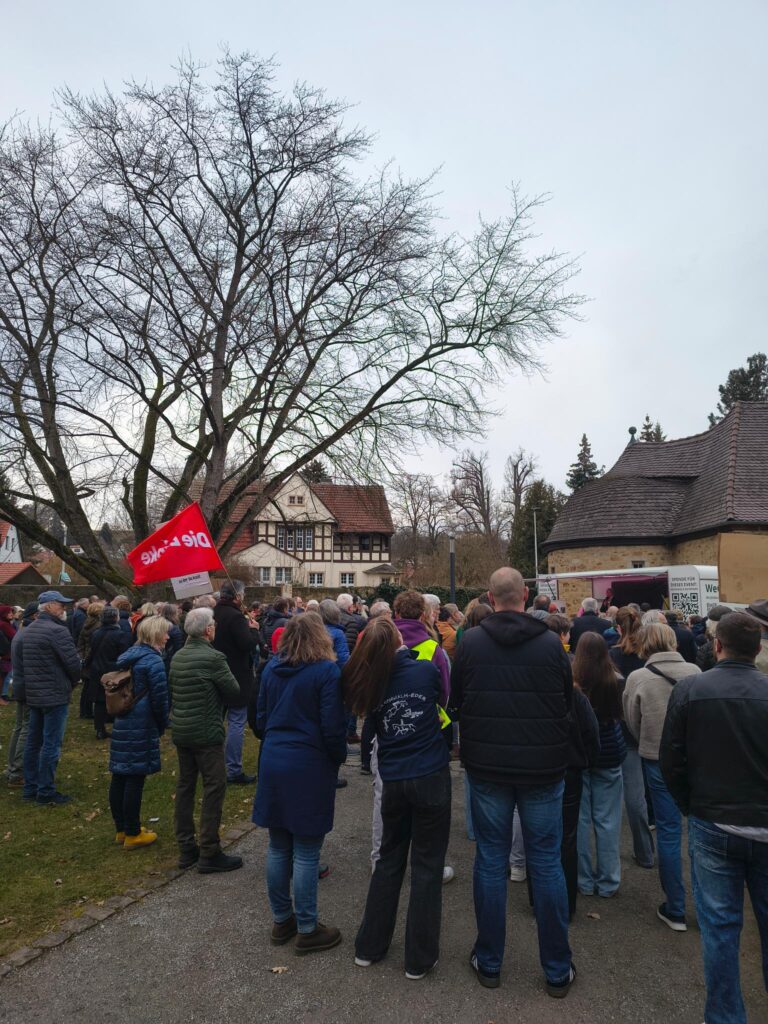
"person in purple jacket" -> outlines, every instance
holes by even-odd
[[[439,669],[441,685],[441,703],[443,707],[447,706],[450,694],[450,664],[447,656],[423,620],[425,615],[426,607],[423,595],[415,590],[407,590],[397,595],[394,604],[394,622],[402,637],[404,645],[416,653],[417,660],[431,661]]]

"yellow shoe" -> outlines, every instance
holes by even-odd
[[[116,832],[115,839],[115,844],[122,845],[124,843],[126,836],[125,832]]]
[[[128,850],[149,845],[155,842],[158,838],[157,834],[142,827],[140,834],[136,836],[130,836],[126,835],[124,842],[124,849]]]

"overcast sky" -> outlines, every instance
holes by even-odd
[[[495,401],[503,410],[475,445],[488,448],[499,477],[506,455],[520,444],[538,455],[543,476],[560,486],[585,431],[598,461],[610,467],[627,441],[627,429],[649,413],[674,438],[703,430],[726,372],[766,345],[766,270],[768,262],[768,119],[765,111],[768,92],[768,3],[764,0],[623,0],[498,0],[395,0],[370,6],[356,2],[294,0],[289,4],[236,0],[138,0],[118,5],[89,0],[5,2],[0,37],[0,119],[16,111],[47,119],[54,88],[64,83],[86,92],[133,76],[161,83],[180,51],[213,62],[220,43],[278,58],[283,85],[302,78],[356,104],[354,118],[377,134],[376,162],[392,157],[407,175],[422,175],[439,166],[440,200],[447,228],[471,233],[479,213],[491,219],[507,211],[509,183],[517,181],[525,193],[553,195],[536,222],[545,247],[582,254],[577,288],[591,298],[583,320],[547,351],[547,379],[512,379]],[[430,458],[437,473],[450,469],[450,451]]]

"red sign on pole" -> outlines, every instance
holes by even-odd
[[[194,573],[224,568],[198,503],[194,502],[171,519],[129,552],[126,557],[134,572],[134,584],[141,584],[164,580]]]

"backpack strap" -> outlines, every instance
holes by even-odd
[[[672,686],[674,686],[678,680],[665,674],[654,665],[647,665],[643,666],[654,674],[664,679]]]

